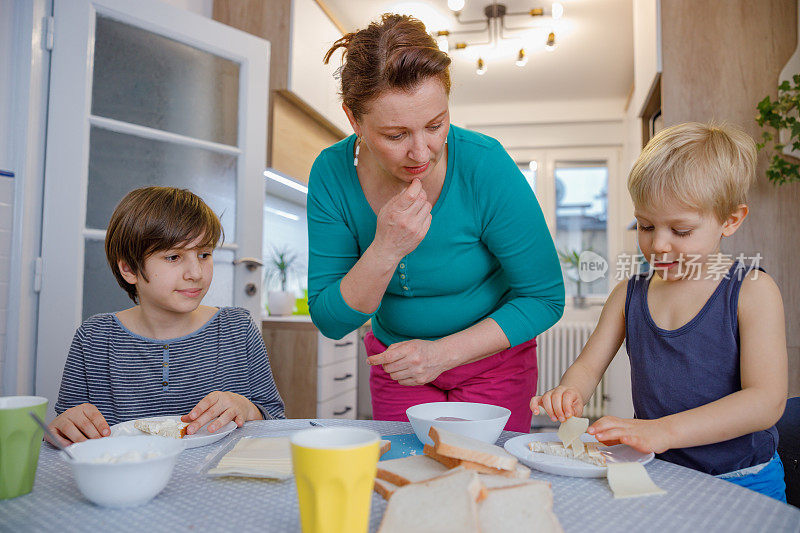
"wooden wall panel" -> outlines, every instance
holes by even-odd
[[[774,99],[777,95],[778,76],[795,49],[797,42],[797,4],[795,0],[661,0],[662,40],[662,109],[665,127],[688,121],[729,121],[742,127],[756,139],[760,139],[760,129],[755,121],[756,104],[768,94]],[[764,257],[763,266],[781,288],[787,319],[787,338],[790,354],[790,393],[800,394],[800,278],[797,274],[800,257],[800,183],[775,187],[766,179],[767,155],[761,152],[757,169],[758,181],[750,194],[750,216],[733,237],[723,240],[723,253],[759,253]]]
[[[214,0],[213,9],[213,19],[261,38],[270,41],[270,58],[269,93],[288,88],[288,81],[292,0]],[[270,142],[271,130],[268,126],[267,154],[266,165],[271,161]],[[272,124],[272,106],[268,106],[268,115],[265,119],[268,125]],[[269,94],[263,96],[269,99]]]
[[[274,322],[262,321],[262,335],[267,350],[274,379],[279,392],[285,404],[285,413],[287,418],[316,418],[317,402],[317,330],[311,323]]]
[[[273,102],[273,128],[271,137],[272,157],[270,166],[300,181],[307,183],[312,164],[321,151],[342,139],[345,135],[323,117],[306,106],[295,96],[285,91],[274,93]]]

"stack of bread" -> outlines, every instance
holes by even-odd
[[[431,426],[430,434],[435,446],[425,446],[423,456],[412,456],[379,462],[374,489],[389,501],[379,531],[383,533],[404,532],[494,532],[513,533],[517,531],[563,531],[552,509],[553,499],[549,482],[530,480],[530,470],[502,448]]]

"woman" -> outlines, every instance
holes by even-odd
[[[405,410],[412,405],[435,401],[472,401],[505,406],[513,412],[505,429],[528,432],[532,415],[527,403],[534,394],[537,376],[535,336],[552,326],[563,313],[564,287],[556,252],[537,200],[517,166],[495,139],[449,125],[449,57],[439,50],[421,22],[408,16],[385,14],[382,20],[337,41],[326,54],[326,63],[338,48],[345,49],[341,75],[343,107],[356,134],[322,151],[311,171],[308,200],[309,255],[309,302],[312,319],[324,335],[338,339],[372,319],[372,332],[366,338],[374,419],[407,420]]]

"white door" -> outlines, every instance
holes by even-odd
[[[269,44],[265,41],[206,18],[153,0],[55,0],[42,234],[41,281],[37,349],[36,393],[49,398],[52,412],[71,339],[80,322],[95,313],[117,311],[133,305],[115,281],[106,262],[103,241],[113,208],[128,191],[141,186],[160,185],[188,188],[203,198],[222,220],[226,243],[214,253],[214,280],[204,303],[211,305],[235,305],[248,308],[255,317],[260,317],[260,269],[249,270],[236,259],[261,258],[268,81]]]

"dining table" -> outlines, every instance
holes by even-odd
[[[170,481],[161,493],[144,505],[131,508],[107,508],[96,506],[84,498],[74,481],[70,465],[60,457],[61,452],[46,443],[42,444],[34,487],[31,493],[12,499],[0,501],[0,532],[49,531],[135,532],[218,531],[300,532],[300,526],[296,487],[293,479],[279,480],[238,477],[211,477],[205,472],[209,459],[231,440],[243,437],[266,437],[287,436],[296,431],[313,427],[308,419],[292,419],[249,422],[214,444],[184,450],[178,458]],[[558,476],[533,470],[530,477],[549,482],[553,491],[554,511],[565,532],[692,532],[711,533],[800,531],[800,510],[794,507],[712,476],[654,458],[645,468],[651,478],[667,494],[615,500],[605,478],[585,478]],[[314,421],[326,426],[367,428],[384,436],[413,434],[410,422],[327,419]],[[372,493],[369,531],[377,531],[388,502],[376,493]],[[498,446],[520,433],[504,431],[497,441]]]

